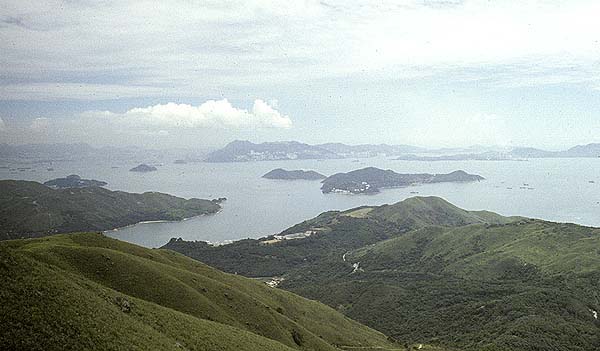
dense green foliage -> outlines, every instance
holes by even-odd
[[[426,183],[457,182],[470,182],[483,180],[484,178],[478,175],[469,174],[461,170],[456,171],[446,174],[429,174],[425,173],[417,174],[403,174],[397,173],[391,170],[385,170],[373,167],[369,167],[344,173],[338,173],[328,177],[322,181],[323,184],[321,188],[323,193],[338,192],[344,192],[356,194],[378,193],[380,188],[393,187],[402,187]]]
[[[41,236],[49,234],[82,231],[107,230],[149,220],[178,220],[198,215],[218,212],[220,207],[216,201],[196,199],[185,199],[161,193],[151,192],[140,194],[112,191],[98,187],[62,189],[52,189],[37,182],[10,180],[1,180],[0,185],[0,240]]]
[[[327,304],[353,318],[385,333],[404,344],[422,343],[473,350],[600,350],[600,322],[597,317],[600,306],[600,229],[521,218],[508,218],[484,211],[471,212],[460,209],[438,198],[412,198],[394,205],[327,213],[291,228],[285,232],[317,231],[308,238],[261,244],[264,240],[249,240],[219,247],[202,246],[198,243],[172,241],[168,246],[215,266],[249,275],[278,275],[284,278],[281,287]]]
[[[384,335],[357,323],[324,305],[250,279],[221,272],[172,251],[146,249],[95,233],[50,236],[37,239],[7,241],[0,243],[0,303],[3,307],[0,316],[0,350],[81,350],[88,349],[107,350],[130,349],[245,350],[333,350],[337,348],[386,349],[391,346]]]

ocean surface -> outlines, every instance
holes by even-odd
[[[48,164],[20,165],[7,165],[11,167],[32,167],[21,171],[11,171],[7,168],[0,168],[0,179],[22,179],[42,181],[73,174],[109,182],[108,189],[132,192],[159,191],[182,197],[212,198],[226,197],[222,211],[214,215],[197,217],[178,222],[143,223],[106,232],[109,236],[148,247],[160,247],[173,237],[180,237],[187,240],[201,240],[215,243],[245,238],[256,238],[276,233],[327,210],[341,210],[363,205],[377,205],[397,202],[412,196],[439,196],[465,209],[474,210],[486,209],[505,215],[518,215],[562,222],[572,222],[585,225],[600,226],[600,158],[536,159],[525,161],[400,161],[384,157],[360,159],[271,161],[240,163],[196,163],[180,164],[166,163],[152,173],[135,173],[127,170],[138,164],[133,162],[78,162],[72,161],[52,162],[53,171],[47,171]],[[275,168],[315,170],[326,175],[362,168],[368,166],[390,169],[400,173],[446,173],[459,169],[486,177],[485,181],[459,184],[449,183],[423,185],[403,188],[387,189],[376,195],[321,194],[319,181],[291,181],[262,179],[262,175]]]

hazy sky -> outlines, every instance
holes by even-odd
[[[297,140],[312,143],[326,142],[415,144],[420,146],[521,145],[555,148],[600,141],[600,1],[507,0],[307,1],[167,1],[85,0],[53,1],[1,0],[0,13],[0,142],[86,142],[99,145],[182,146],[217,146],[234,139],[266,140]]]

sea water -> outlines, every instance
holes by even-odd
[[[485,209],[505,215],[517,215],[600,227],[600,158],[531,159],[526,161],[399,161],[389,157],[357,159],[269,161],[238,163],[198,163],[176,164],[166,161],[156,172],[136,173],[128,170],[137,164],[123,161],[111,163],[66,161],[52,163],[53,171],[46,171],[47,164],[27,165],[33,169],[10,171],[8,167],[0,169],[0,178],[43,181],[72,174],[109,182],[107,189],[134,192],[159,191],[182,197],[213,198],[226,197],[222,211],[214,215],[201,216],[178,222],[143,223],[105,232],[109,236],[148,247],[160,247],[173,237],[180,237],[186,240],[201,240],[215,243],[245,238],[256,238],[277,233],[295,224],[329,210],[341,210],[364,205],[391,204],[412,196],[439,196],[462,208],[473,210]],[[431,184],[383,190],[374,195],[321,194],[319,181],[265,180],[262,175],[275,168],[314,170],[326,175],[353,170],[369,166],[390,169],[400,173],[447,173],[458,169],[485,177],[484,181],[469,183],[451,183]]]

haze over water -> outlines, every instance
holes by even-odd
[[[364,205],[378,205],[397,202],[412,196],[439,196],[462,208],[473,210],[484,209],[507,215],[517,215],[600,227],[600,158],[531,159],[526,161],[399,161],[384,157],[360,159],[357,163],[351,159],[274,161],[239,163],[198,163],[178,164],[166,163],[156,172],[141,174],[128,171],[134,164],[103,164],[68,162],[53,162],[54,172],[46,172],[46,167],[38,166],[35,172],[29,171],[9,173],[8,169],[0,169],[1,179],[24,179],[42,181],[77,173],[82,177],[108,181],[108,189],[132,192],[158,191],[184,197],[210,198],[227,197],[221,212],[215,215],[197,217],[180,222],[144,223],[105,233],[112,237],[149,247],[161,247],[172,237],[217,242],[247,238],[256,238],[279,232],[295,224],[329,210],[341,210]],[[315,170],[326,175],[348,171],[369,166],[390,169],[400,173],[444,173],[461,169],[487,178],[481,182],[458,184],[451,183],[431,184],[404,188],[386,189],[375,195],[321,194],[319,181],[291,181],[262,179],[262,175],[275,168]]]

